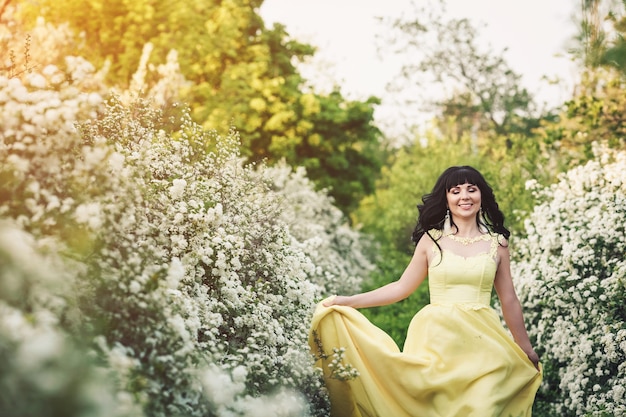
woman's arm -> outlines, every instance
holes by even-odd
[[[539,358],[532,347],[525,325],[520,301],[516,294],[512,280],[510,269],[510,254],[508,248],[500,246],[498,250],[499,262],[494,284],[497,293],[501,303],[503,316],[506,323],[515,341],[527,355],[538,370]]]
[[[324,303],[325,306],[338,305],[342,305],[357,308],[362,308],[386,305],[399,301],[406,298],[419,287],[427,275],[428,267],[428,262],[427,251],[431,249],[432,241],[426,233],[420,240],[416,246],[412,259],[399,279],[396,281],[371,291],[350,296],[337,296]]]

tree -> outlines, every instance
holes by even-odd
[[[354,211],[362,198],[372,193],[383,163],[382,132],[374,125],[373,106],[379,103],[378,99],[371,97],[366,101],[346,101],[338,90],[324,96],[303,96],[301,111],[303,121],[310,126],[309,132],[304,133],[305,137],[295,148],[294,157],[287,160],[293,165],[300,164],[306,168],[309,177],[317,182],[318,186],[327,189],[337,205],[347,214]],[[319,111],[315,112],[307,108],[314,99],[318,103]]]
[[[457,134],[459,129],[468,130],[474,133],[484,132],[491,136],[505,136],[512,133],[529,134],[538,124],[534,102],[529,92],[521,86],[521,76],[511,69],[504,58],[504,51],[495,54],[491,49],[483,50],[478,43],[478,32],[468,19],[446,19],[444,6],[442,1],[432,1],[421,8],[415,7],[414,12],[388,22],[393,30],[384,44],[391,44],[394,51],[408,57],[398,81],[393,86],[406,89],[406,84],[421,89],[421,100],[435,108],[442,128],[452,119],[458,126],[451,132],[443,130],[444,135]],[[434,92],[433,85],[443,93]]]
[[[621,14],[621,18],[618,13],[611,13],[609,17],[613,23],[617,36],[613,42],[605,52],[604,54],[603,61],[609,65],[617,68],[621,71],[623,75],[626,75],[626,37],[625,39],[626,31],[626,1],[622,1]]]
[[[624,54],[624,34],[626,30],[626,2],[615,0],[580,0],[579,32],[576,38],[577,44],[572,50],[573,55],[579,60],[584,67],[590,69],[604,66],[612,67],[624,70],[623,65],[626,61]]]
[[[617,149],[626,149],[626,99],[624,93],[626,85],[623,77],[612,68],[586,69],[581,76],[581,80],[573,97],[565,103],[565,109],[554,122],[543,124],[541,128],[536,131],[543,152],[547,153],[559,170],[565,170],[585,162],[593,157],[593,145],[599,142],[604,143],[610,147]]]
[[[22,19],[29,21],[39,14],[57,25],[67,21],[83,41],[76,50],[98,67],[110,63],[109,82],[123,89],[131,83],[132,76],[139,64],[144,44],[149,43],[154,47],[149,60],[149,66],[164,62],[171,49],[176,49],[182,73],[189,84],[180,98],[191,106],[193,118],[205,128],[227,133],[232,125],[241,133],[242,153],[249,162],[264,161],[271,164],[285,159],[293,166],[305,166],[319,188],[327,188],[345,214],[353,209],[361,198],[372,190],[381,165],[379,148],[382,135],[372,122],[373,108],[379,102],[374,98],[361,102],[349,102],[337,91],[327,95],[305,93],[305,81],[296,69],[296,62],[314,54],[315,48],[291,39],[281,24],[267,28],[258,12],[263,0],[202,0],[161,2],[150,0],[104,2],[100,0],[85,2],[72,0],[63,2],[44,0],[34,5],[25,1],[20,2]]]
[[[593,145],[600,141],[611,148],[626,149],[626,132],[624,128],[626,109],[624,94],[625,83],[620,62],[620,57],[623,39],[625,13],[624,4],[611,0],[580,0],[579,31],[577,38],[577,46],[569,52],[582,64],[580,79],[571,98],[565,102],[563,110],[550,121],[544,120],[540,128],[535,130],[542,152],[548,154],[557,171],[564,171],[593,158]]]
[[[604,6],[609,2],[601,0],[580,0],[581,10],[580,21],[579,25],[580,29],[579,33],[577,37],[578,43],[578,47],[573,50],[574,55],[581,60],[584,66],[591,67],[602,65],[603,61],[603,57],[606,51],[608,38],[607,33],[603,25]]]

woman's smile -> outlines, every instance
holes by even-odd
[[[453,216],[464,217],[476,215],[480,209],[481,201],[481,193],[479,188],[474,184],[464,183],[466,184],[460,184],[448,190],[446,197],[447,197],[447,201],[450,211]]]

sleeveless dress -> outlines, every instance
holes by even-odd
[[[498,236],[485,234],[481,242],[469,244],[456,242],[434,230],[441,250],[433,243],[432,256],[429,260],[428,277],[430,304],[421,309],[411,321],[403,350],[399,350],[392,338],[352,307],[340,306],[325,307],[319,303],[313,316],[308,343],[317,360],[316,366],[322,369],[331,402],[331,417],[531,417],[533,401],[542,379],[541,374],[503,326],[497,313],[489,306],[497,265]],[[360,376],[344,382],[331,375],[333,348],[345,348],[342,364],[348,364],[357,369]]]

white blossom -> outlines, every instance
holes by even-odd
[[[562,175],[558,183],[543,190],[534,190],[541,201],[526,222],[528,237],[516,244],[520,256],[512,264],[512,270],[531,336],[536,342],[536,347],[548,369],[555,370],[556,374],[546,374],[541,389],[562,393],[554,406],[554,411],[566,415],[588,415],[592,416],[619,415],[626,413],[626,404],[621,387],[626,386],[626,369],[620,365],[626,362],[626,351],[620,347],[626,334],[626,323],[617,310],[625,303],[623,287],[626,276],[626,236],[624,225],[626,214],[626,153],[596,147],[595,159]]]
[[[169,188],[169,192],[172,199],[177,199],[181,198],[185,190],[186,185],[187,187],[187,182],[183,179],[176,179],[174,180],[173,181],[173,185]]]
[[[100,204],[96,202],[91,203],[85,203],[77,206],[74,215],[77,222],[80,223],[86,224],[92,229],[98,229],[102,224],[102,214]]]

